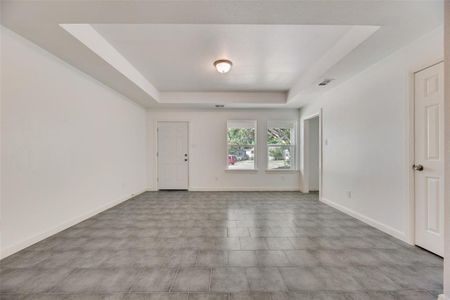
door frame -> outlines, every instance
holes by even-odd
[[[154,133],[154,141],[155,149],[154,147],[155,169],[155,173],[154,182],[155,190],[158,191],[159,189],[159,159],[158,155],[159,149],[159,136],[158,125],[161,123],[187,123],[187,145],[188,163],[187,168],[188,166],[187,190],[190,191],[190,176],[191,178],[190,169],[190,164],[191,160],[190,155],[190,121],[184,120],[175,120],[157,119],[155,120]]]
[[[314,118],[319,117],[319,200],[322,201],[323,177],[323,110],[321,107],[318,112],[307,116],[308,117],[303,118],[303,154],[303,193],[309,193],[309,146],[310,141],[309,132],[309,121]]]
[[[408,199],[409,209],[409,229],[406,235],[406,241],[411,245],[416,245],[415,235],[416,231],[415,224],[416,220],[415,178],[415,173],[411,166],[415,163],[415,74],[428,68],[444,62],[443,58],[431,61],[429,64],[417,66],[414,71],[409,72],[409,102],[408,100],[406,109],[407,113],[407,121],[406,132],[407,142],[406,153],[407,163],[406,174],[407,192],[406,198]]]

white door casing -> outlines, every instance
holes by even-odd
[[[188,122],[158,122],[157,126],[158,148],[157,156],[158,164],[158,189],[188,189],[189,164],[188,141]]]
[[[415,203],[415,244],[441,256],[444,254],[444,148],[444,63],[440,63],[415,73],[415,93],[414,108],[415,112],[414,127],[414,151],[415,163],[414,167]]]
[[[310,164],[310,145],[309,147],[310,139],[310,121],[314,118],[319,118],[319,181],[319,200],[323,199],[322,198],[323,176],[323,146],[324,148],[323,139],[323,110],[324,109],[320,108],[319,112],[304,118],[303,121],[303,147],[302,168],[304,177],[303,178],[303,186],[302,193],[309,193],[310,189],[309,178],[310,170],[309,172]]]

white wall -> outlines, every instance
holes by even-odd
[[[443,58],[443,31],[439,29],[397,52],[342,84],[332,89],[313,103],[301,110],[301,118],[318,112],[323,107],[323,140],[329,143],[323,147],[323,200],[401,239],[412,242],[410,227],[412,209],[409,198],[409,173],[411,162],[408,153],[409,146],[408,142],[410,122],[409,113],[412,94],[412,73],[436,62]],[[347,191],[351,191],[351,198],[348,197]]]
[[[308,121],[309,123],[309,142],[308,144],[309,150],[308,154],[309,160],[308,166],[309,170],[309,191],[319,191],[319,172],[320,144],[319,137],[320,139],[319,130],[319,117],[314,117]]]
[[[440,299],[450,300],[450,226],[450,1],[448,0],[445,3],[445,73],[444,75],[446,84],[445,93],[444,113],[445,123],[445,144],[447,149],[445,159],[446,163],[445,174],[445,180],[447,189],[444,191],[446,212],[445,213],[445,243],[444,266],[444,292],[446,296],[442,295]]]
[[[230,110],[226,109],[198,109],[196,110],[149,110],[149,121],[150,163],[149,167],[151,171],[149,185],[151,189],[157,189],[156,130],[157,121],[189,121],[189,146],[190,176],[189,180],[190,190],[299,190],[299,172],[285,171],[266,172],[266,150],[265,146],[266,134],[266,120],[298,120],[298,110],[294,109],[289,110],[241,109]],[[226,171],[226,132],[227,120],[240,120],[257,120],[258,124],[257,133],[257,171]]]
[[[146,111],[134,103],[7,29],[2,28],[2,59],[1,138],[1,255],[6,256],[45,237],[69,226],[95,213],[145,190],[147,186]]]

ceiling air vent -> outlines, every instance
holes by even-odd
[[[317,85],[321,86],[325,86],[329,84],[330,82],[334,80],[335,79],[325,79]]]

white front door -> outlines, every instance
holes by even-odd
[[[158,161],[158,189],[188,189],[188,167],[189,163],[188,150],[188,122],[158,122],[157,128],[158,144],[158,151],[157,155]]]
[[[440,63],[415,73],[415,163],[413,167],[415,175],[415,241],[417,245],[441,256],[444,252],[444,177],[444,107],[444,63]]]

